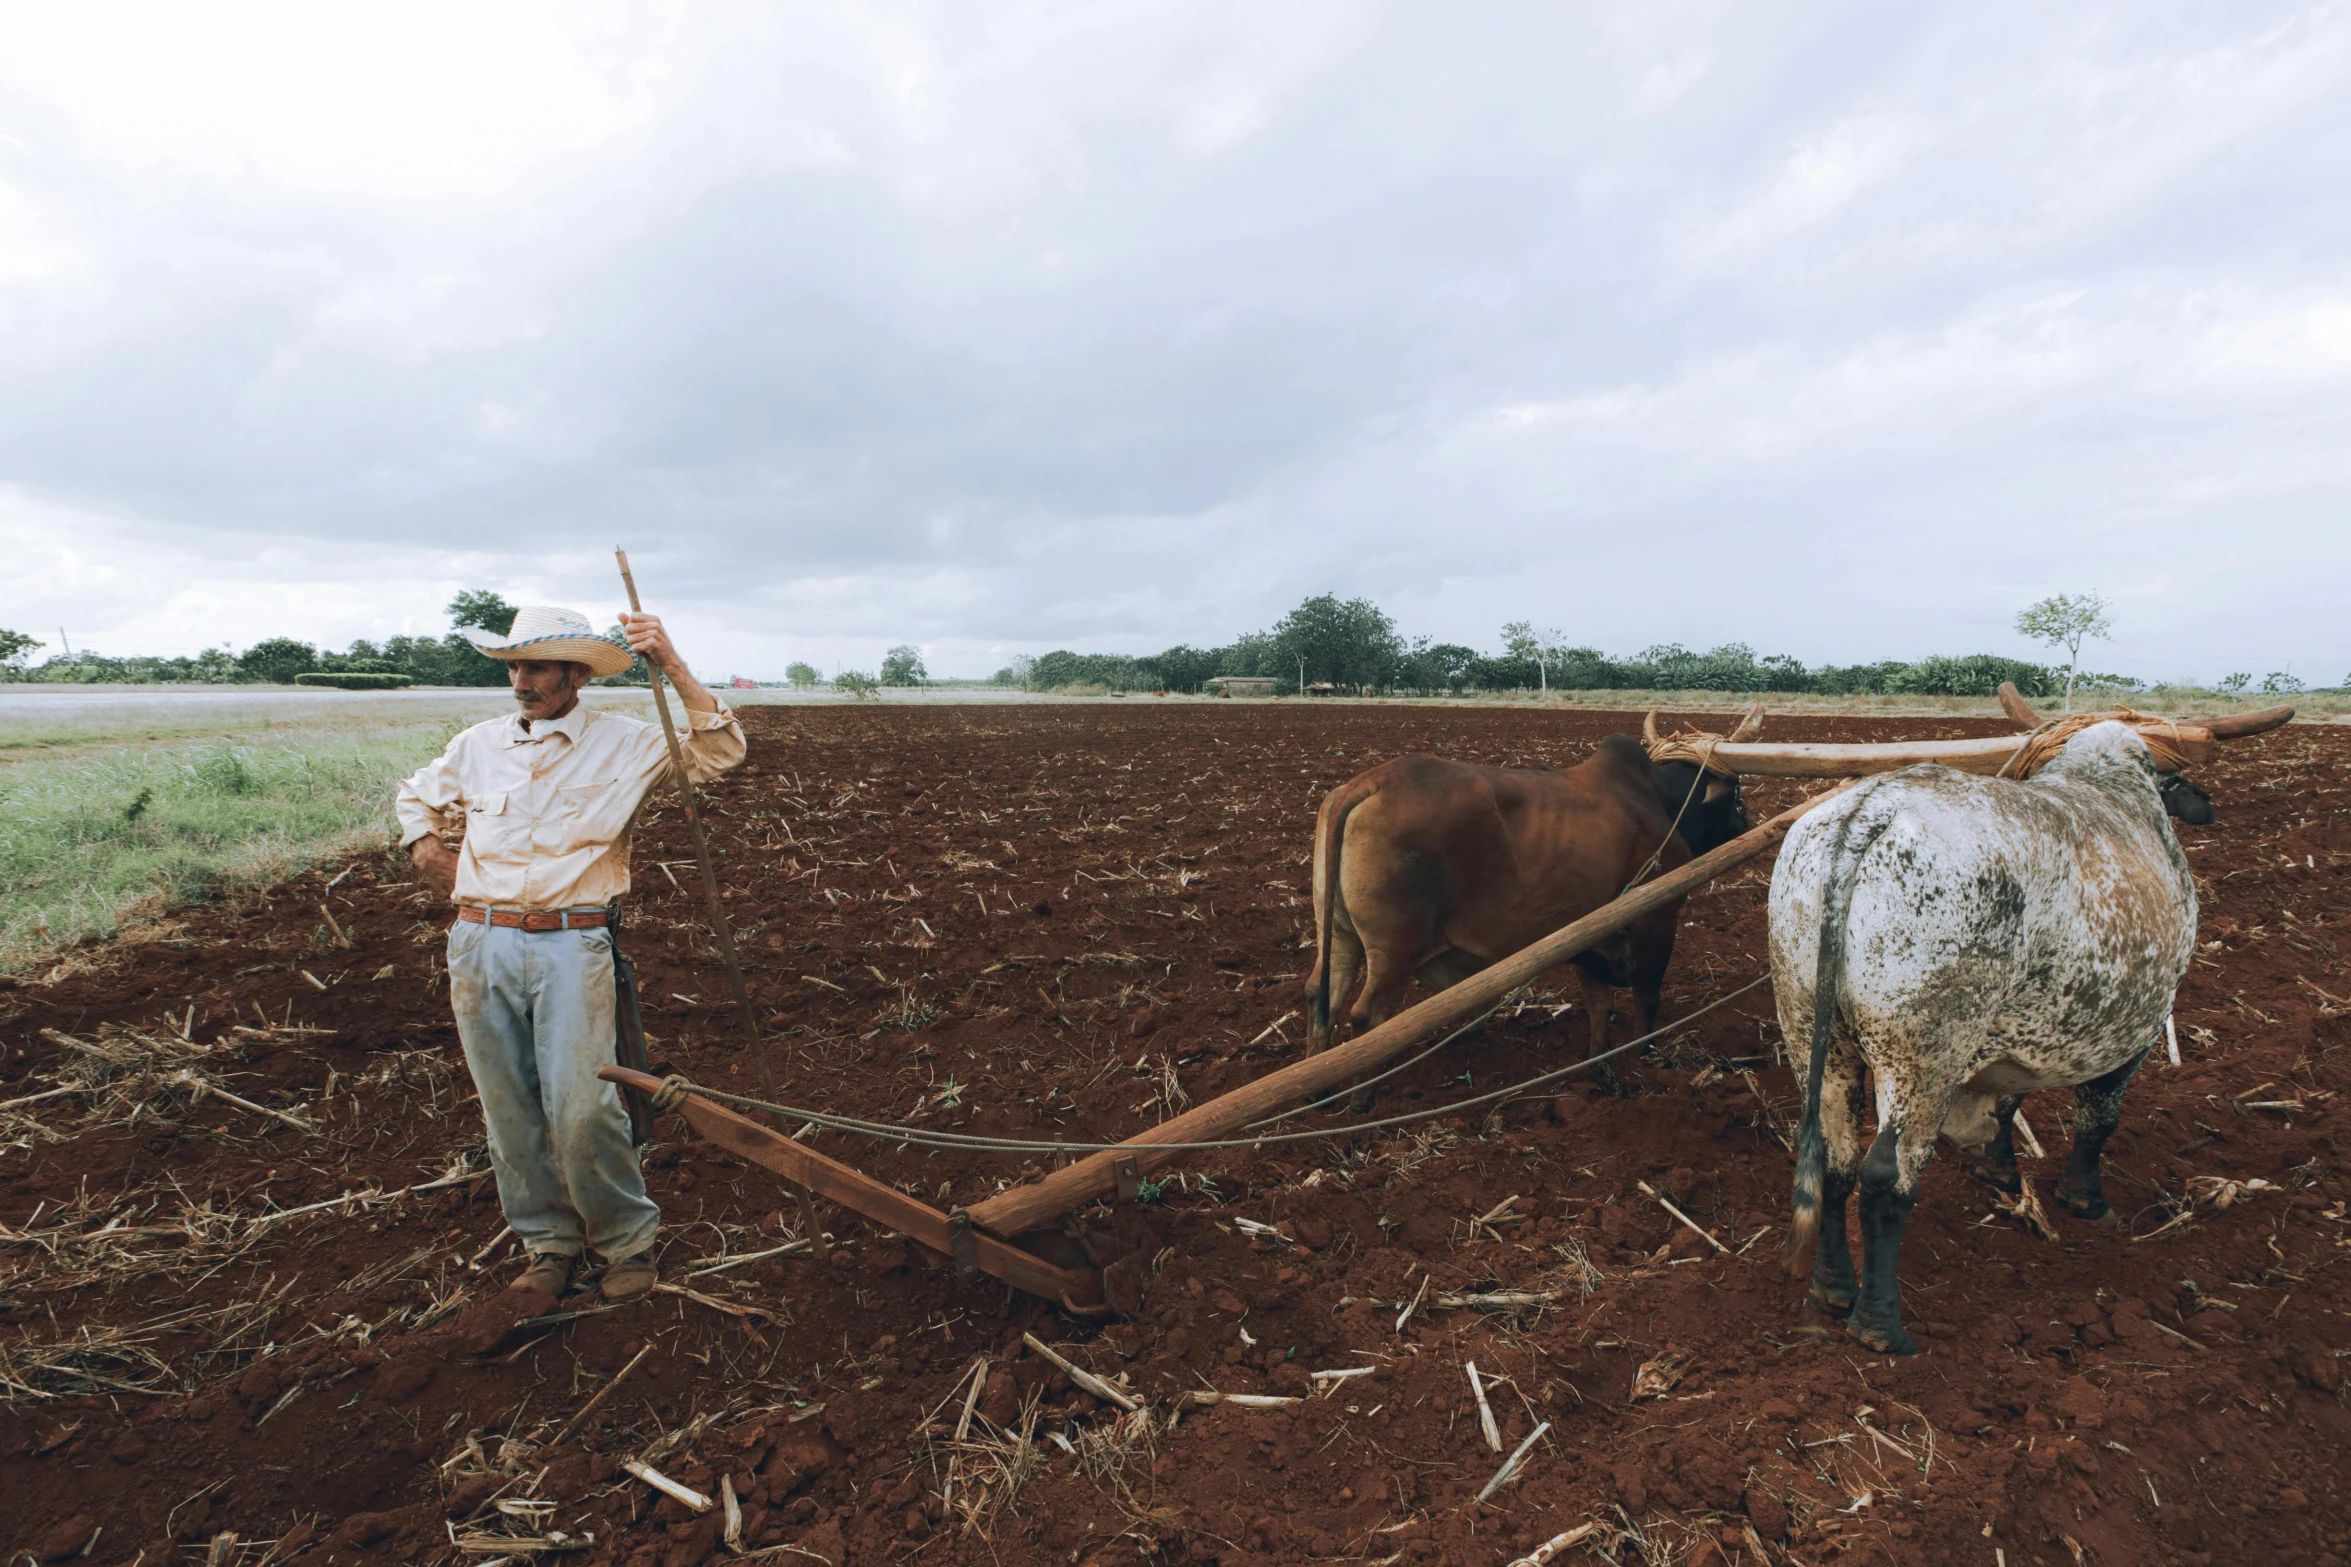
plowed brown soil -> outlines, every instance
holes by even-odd
[[[1806,1314],[1777,1261],[1797,1103],[1762,988],[1665,1041],[1623,1079],[1390,1133],[1198,1159],[1117,1222],[1148,1229],[1148,1299],[1132,1321],[1097,1325],[937,1269],[836,1207],[820,1210],[838,1249],[687,1274],[797,1237],[802,1211],[766,1173],[687,1140],[650,1152],[670,1292],[609,1310],[587,1292],[518,1325],[480,1133],[438,976],[446,917],[384,856],[71,957],[49,980],[0,993],[0,1100],[44,1092],[83,1044],[190,1037],[196,1068],[261,1111],[132,1074],[107,1106],[79,1092],[0,1111],[1,1544],[44,1561],[278,1563],[490,1560],[564,1534],[539,1560],[686,1567],[725,1551],[723,1505],[699,1517],[618,1469],[626,1458],[741,1506],[740,1547],[779,1562],[1504,1561],[1562,1529],[1598,1521],[1567,1559],[1663,1562],[2341,1562],[2350,1543],[2342,1353],[2350,1343],[2342,1110],[2351,729],[2299,727],[2238,746],[2201,773],[2221,820],[2183,833],[2204,888],[2205,941],[2177,1013],[2184,1066],[2148,1065],[2107,1157],[2118,1232],[2056,1218],[2052,1240],[1999,1213],[1948,1148],[1930,1171],[1905,1258],[1917,1358],[1877,1359]],[[1305,950],[1308,825],[1325,789],[1404,750],[1521,765],[1571,760],[1631,714],[1137,702],[1081,708],[752,710],[753,763],[711,792],[721,871],[787,1099],[875,1118],[1022,1136],[1125,1135],[1293,1058]],[[642,972],[656,1057],[715,1085],[752,1091],[674,807],[644,829],[626,943]],[[1565,982],[1389,1086],[1384,1111],[1516,1081],[1581,1050],[1586,1024]],[[1762,974],[1767,861],[1691,900],[1667,995],[1669,1018]],[[815,1145],[939,1203],[968,1202],[1042,1165],[863,1143],[827,1131]],[[1154,1423],[1120,1422],[1021,1344],[1024,1329],[1150,1400]],[[1776,721],[1773,736],[1845,740],[1988,732],[1976,721]],[[1516,1484],[1473,1502],[1497,1468],[1463,1366],[1477,1363],[1505,1452],[1547,1420]],[[1325,1396],[1274,1409],[1183,1406],[1186,1390],[1306,1395],[1311,1372],[1363,1367]],[[2067,1135],[2069,1098],[2031,1100],[2045,1194]],[[992,1364],[960,1457],[951,1440],[979,1356]],[[1440,1303],[1490,1289],[1549,1295],[1515,1310]],[[1676,1224],[1643,1181],[1721,1239],[1726,1254]],[[651,1353],[585,1420],[581,1409],[646,1347]],[[1756,820],[1796,794],[1751,784]]]

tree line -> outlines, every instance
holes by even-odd
[[[492,591],[459,592],[446,608],[453,628],[445,637],[396,635],[381,644],[360,638],[340,652],[285,636],[267,638],[238,653],[224,646],[189,657],[111,656],[88,650],[62,649],[36,665],[29,656],[46,645],[30,635],[0,628],[0,680],[73,683],[119,683],[294,684],[306,676],[366,676],[376,684],[472,687],[496,687],[508,684],[507,666],[478,652],[461,632],[466,626],[506,636],[519,609]],[[604,683],[645,683],[642,660],[632,669]]]
[[[1991,695],[2007,680],[2028,696],[2053,695],[2064,687],[2067,671],[1988,653],[1813,667],[1786,655],[1761,655],[1739,642],[1701,652],[1668,642],[1619,658],[1518,621],[1503,626],[1499,647],[1491,651],[1402,635],[1391,617],[1370,601],[1325,594],[1307,599],[1271,628],[1216,647],[1176,646],[1151,655],[1090,654],[1061,650],[1014,662],[994,674],[994,683],[1046,691],[1075,686],[1196,693],[1214,676],[1270,677],[1284,694],[1325,685],[1350,692],[1445,693],[1558,689],[1702,690],[1765,693]],[[2132,688],[2137,682],[2115,676],[2090,676],[2092,682]]]
[[[2019,612],[2018,633],[2064,653],[2067,662],[2052,666],[1986,653],[1818,667],[1732,642],[1701,652],[1671,642],[1615,657],[1524,621],[1506,623],[1493,651],[1402,634],[1391,617],[1369,600],[1325,594],[1306,599],[1270,628],[1209,648],[1181,644],[1146,656],[1055,651],[1016,659],[993,675],[993,683],[1042,692],[1075,688],[1194,693],[1218,676],[1270,677],[1279,693],[1321,688],[1361,693],[1453,694],[1472,691],[1569,690],[1697,690],[1756,693],[1990,696],[2007,680],[2030,698],[2070,694],[2075,683],[2124,692],[2146,688],[2134,677],[2079,672],[2081,644],[2110,634],[2109,605],[2096,594],[2056,595]],[[461,633],[466,626],[506,635],[518,610],[494,591],[462,591],[446,606],[453,630],[443,637],[396,636],[380,644],[363,639],[338,652],[285,636],[266,639],[237,654],[222,646],[189,658],[113,657],[63,649],[37,665],[29,659],[45,645],[31,635],[0,628],[0,679],[49,682],[276,683],[343,678],[377,684],[496,687],[506,683],[505,665],[480,655]],[[858,697],[884,686],[915,687],[933,681],[918,646],[902,643],[887,650],[877,674],[848,669],[827,680],[812,664],[796,660],[785,670],[788,683],[805,690],[825,684]],[[2273,672],[2258,683],[2265,695],[2303,690],[2291,673]],[[2241,671],[2214,684],[2231,696],[2253,688],[2253,676]],[[648,676],[641,661],[606,684],[643,684]]]

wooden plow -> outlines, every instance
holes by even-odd
[[[1796,821],[1836,791],[1813,797],[1665,875],[1659,876],[1554,933],[1338,1046],[1283,1067],[1108,1149],[1096,1150],[1055,1171],[966,1208],[942,1211],[719,1104],[688,1092],[680,1107],[698,1133],[710,1141],[925,1248],[967,1275],[986,1275],[1085,1315],[1111,1310],[1100,1271],[1049,1262],[1021,1241],[1104,1194],[1132,1199],[1144,1177],[1200,1143],[1231,1139],[1268,1114],[1322,1096],[1380,1068],[1426,1040],[1476,1018],[1518,987],[1718,876],[1774,848]],[[659,1078],[608,1065],[599,1076],[651,1094],[662,1086]]]
[[[1268,1116],[1346,1087],[1426,1041],[1478,1018],[1523,984],[1776,846],[1799,819],[1844,789],[1840,783],[1674,870],[1642,884],[1582,918],[1338,1046],[1294,1062],[1111,1147],[1094,1147],[1059,1169],[970,1206],[942,1211],[688,1088],[676,1105],[701,1136],[923,1248],[967,1277],[985,1275],[1084,1315],[1109,1315],[1121,1308],[1101,1269],[1048,1259],[1038,1247],[1065,1252],[1051,1226],[1098,1197],[1133,1200],[1146,1174],[1205,1144],[1248,1142],[1247,1131]],[[1715,772],[1803,778],[1851,778],[1930,761],[1973,772],[1998,773],[2018,756],[2031,735],[1871,745],[1750,744],[1700,734],[1658,738],[1652,725],[1647,733],[1653,756],[1699,759]],[[2191,724],[2131,714],[2143,731],[2160,726],[2179,752],[2200,761],[2214,742],[2274,728],[2293,716],[2291,707]],[[599,1076],[651,1096],[663,1088],[660,1077],[607,1065]],[[2039,727],[2039,716],[2004,686],[2003,705],[2018,724]]]

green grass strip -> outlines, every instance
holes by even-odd
[[[254,744],[205,743],[116,749],[97,756],[19,762],[0,769],[0,968],[26,972],[55,949],[91,934],[112,934],[132,912],[158,912],[214,899],[230,889],[284,875],[328,854],[385,842],[392,835],[391,796],[398,780],[436,753],[454,726],[420,724],[369,735],[289,735]]]

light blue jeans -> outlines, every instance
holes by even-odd
[[[447,963],[457,1028],[487,1123],[490,1154],[505,1218],[531,1254],[576,1255],[589,1246],[609,1262],[634,1255],[653,1244],[660,1212],[648,1198],[618,1088],[595,1075],[615,1055],[615,981],[611,936],[601,929],[540,932],[459,921],[449,933]]]

